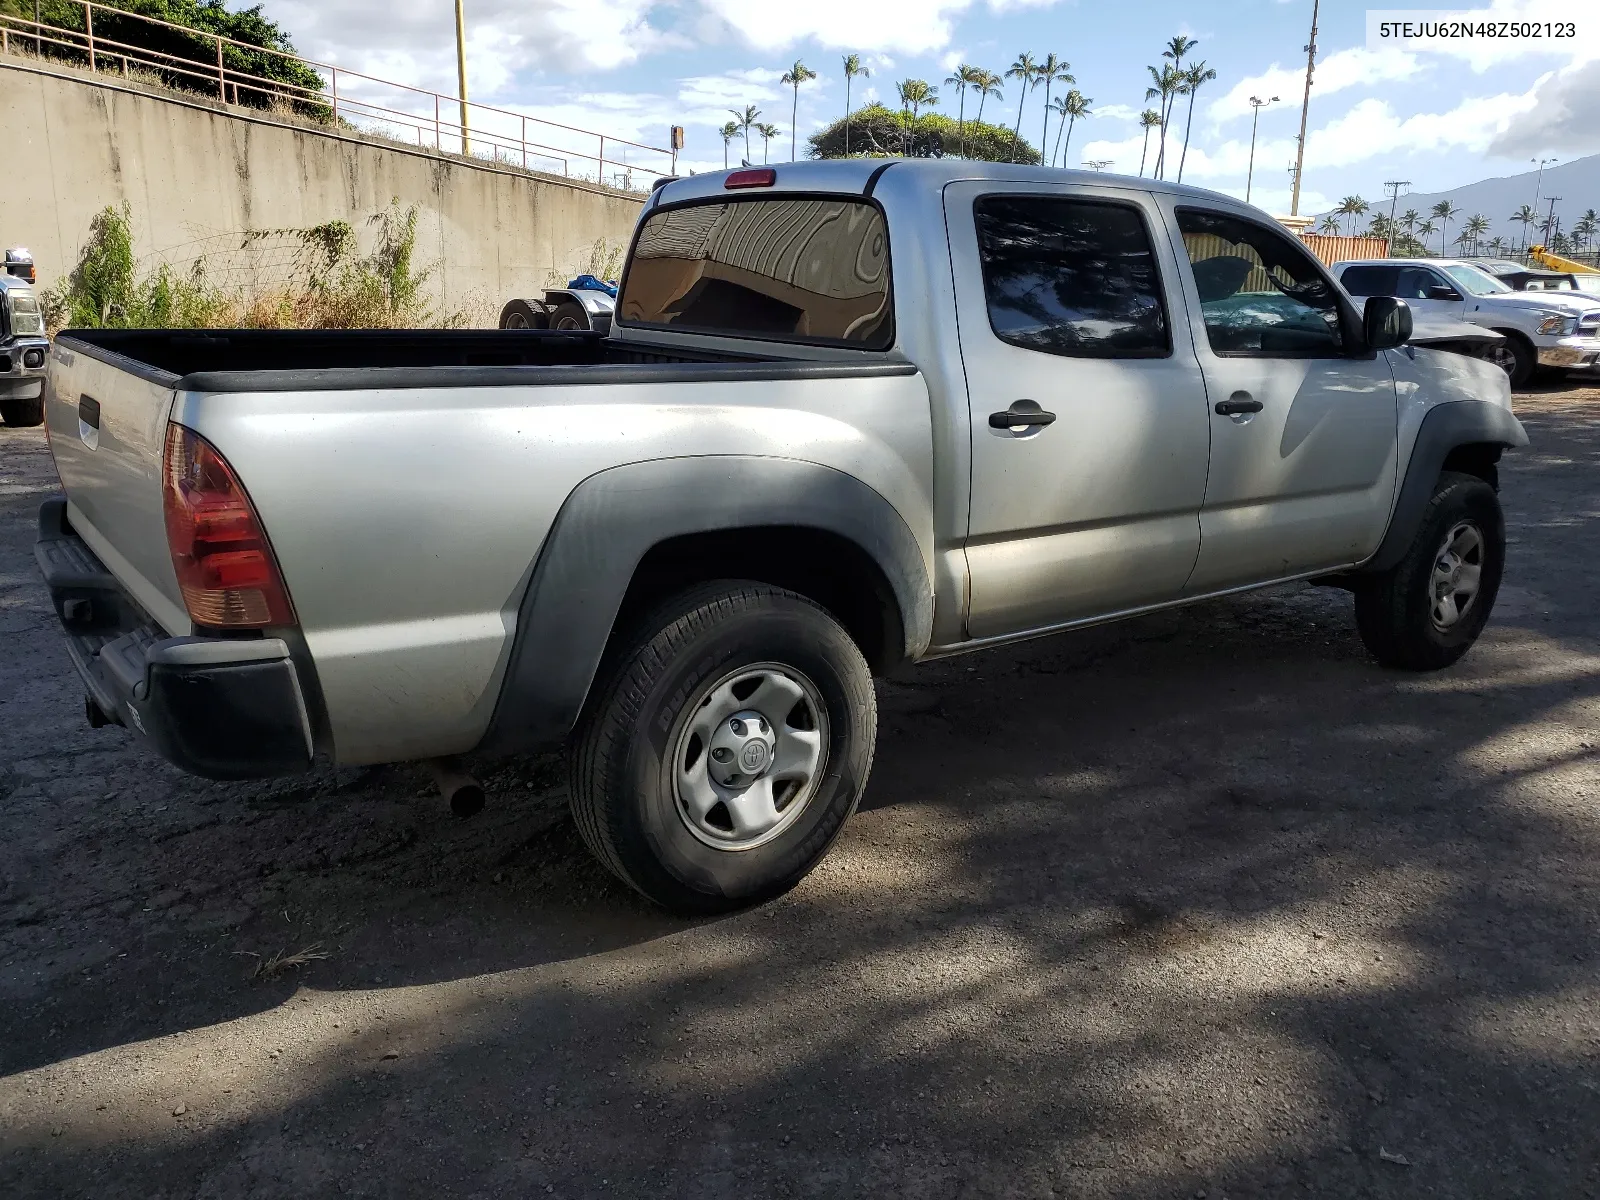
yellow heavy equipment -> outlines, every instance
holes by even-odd
[[[1599,269],[1550,253],[1543,244],[1530,246],[1528,253],[1529,259],[1540,266],[1550,270],[1579,274],[1600,274]]]

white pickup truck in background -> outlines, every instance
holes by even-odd
[[[1376,259],[1336,263],[1332,270],[1346,290],[1354,297],[1386,296],[1399,298],[1430,323],[1467,322],[1504,334],[1506,341],[1494,356],[1516,387],[1527,383],[1539,367],[1592,373],[1600,370],[1600,297],[1581,292],[1517,291],[1476,264],[1464,260]]]
[[[289,773],[313,766],[430,759],[445,778],[465,753],[487,756],[566,744],[574,819],[596,858],[650,899],[683,912],[724,910],[782,892],[818,862],[862,797],[877,737],[873,672],[1291,580],[1312,579],[1352,591],[1359,634],[1380,664],[1419,671],[1449,666],[1470,648],[1490,616],[1505,559],[1497,461],[1525,441],[1504,372],[1471,357],[1413,346],[1406,304],[1376,296],[1360,311],[1300,242],[1261,212],[1224,196],[1159,181],[977,162],[850,160],[733,171],[665,182],[642,212],[609,336],[541,331],[261,332],[67,331],[51,353],[45,415],[65,496],[42,507],[36,554],[85,686],[90,721],[128,725],[184,769],[223,779]]]

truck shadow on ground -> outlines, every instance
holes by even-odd
[[[148,777],[94,813],[95,843],[56,846],[58,905],[12,933],[9,957],[49,976],[3,1032],[8,1194],[23,1196],[166,1178],[183,1194],[494,1193],[1045,1195],[1578,1195],[1600,1187],[1596,992],[1600,657],[1586,600],[1600,580],[1591,541],[1600,435],[1585,418],[1533,418],[1536,447],[1507,474],[1516,590],[1479,648],[1453,671],[1422,677],[1383,673],[1364,658],[1342,592],[1293,587],[922,668],[882,685],[882,740],[868,801],[826,863],[789,898],[718,922],[687,923],[652,912],[588,861],[564,817],[555,764],[535,759],[501,767],[495,806],[476,823],[456,824],[408,770],[344,774],[305,790],[210,788],[138,758]],[[249,957],[318,944],[331,955],[270,981],[247,982]],[[101,779],[140,754],[111,745],[84,750],[74,770]],[[104,943],[117,950],[82,967],[84,947]]]

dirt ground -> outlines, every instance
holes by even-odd
[[[788,898],[721,921],[685,922],[653,912],[589,861],[566,818],[556,763],[530,759],[494,769],[488,810],[458,822],[413,768],[352,771],[272,784],[217,785],[181,776],[120,729],[92,731],[31,558],[34,511],[55,483],[44,439],[35,430],[0,433],[0,1189],[4,1197],[594,1196],[1555,1197],[1600,1196],[1600,629],[1600,390],[1518,397],[1534,445],[1502,467],[1512,544],[1502,599],[1481,645],[1456,668],[1432,677],[1384,672],[1363,655],[1345,593],[1297,586],[918,669],[882,688],[882,740],[868,798],[827,861]]]

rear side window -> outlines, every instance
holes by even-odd
[[[1140,213],[1131,206],[1059,197],[1027,196],[988,196],[975,202],[975,218],[990,325],[998,339],[1025,349],[1071,357],[1135,358],[1164,357],[1171,353],[1168,321],[1152,247]]]
[[[1351,295],[1363,297],[1378,296],[1395,296],[1400,272],[1397,266],[1353,266],[1346,269],[1341,276],[1341,283]]]
[[[641,229],[619,298],[619,321],[625,325],[866,349],[888,349],[893,339],[887,235],[881,211],[865,201],[773,197],[692,205],[651,214]]]

